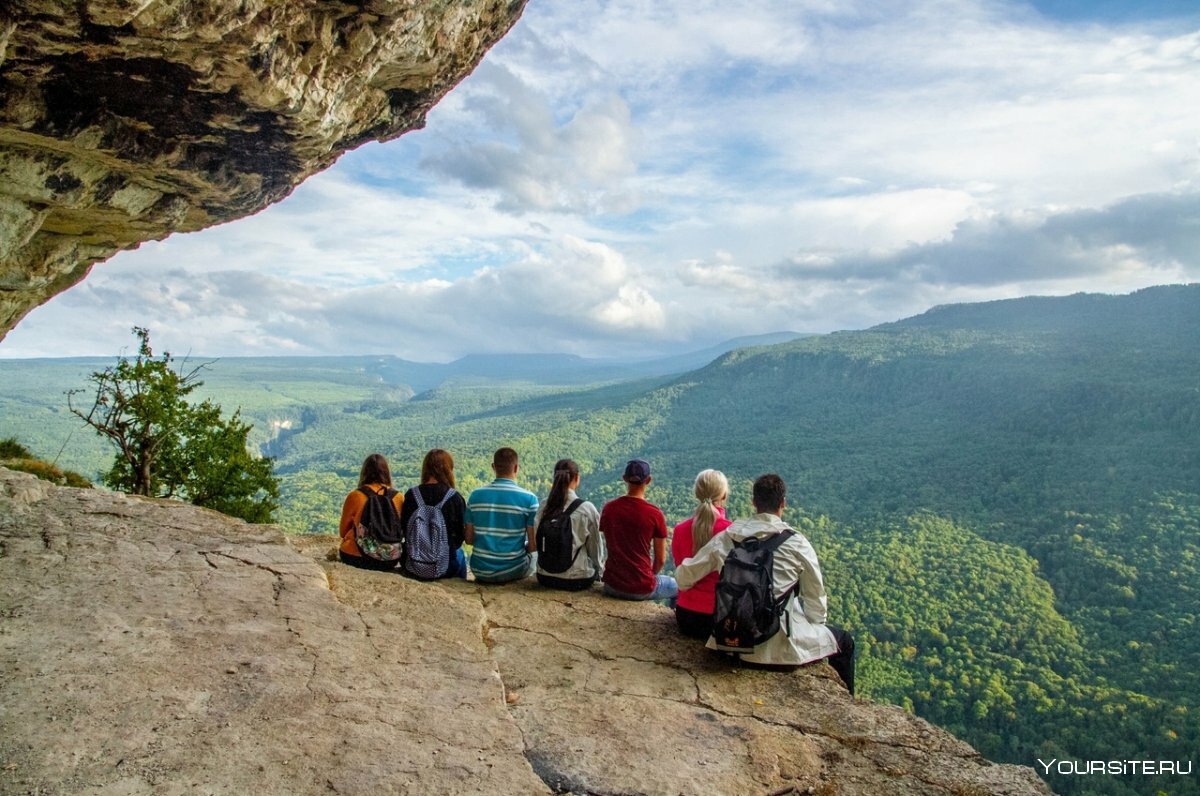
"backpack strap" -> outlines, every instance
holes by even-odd
[[[568,519],[576,509],[585,502],[582,498],[576,498],[564,512],[564,517]],[[586,546],[586,543],[581,545],[575,550],[567,569],[573,567],[580,554]]]
[[[581,498],[576,498],[563,512],[563,516],[569,518],[571,514],[585,502],[587,501]],[[542,523],[546,522],[551,516],[543,511],[538,526],[540,528]]]
[[[448,500],[457,493],[453,488],[448,488],[446,492],[443,497],[435,507],[441,510]]]
[[[799,596],[799,580],[787,588],[775,602],[777,611],[784,614],[785,619],[788,623],[787,631],[790,635],[790,618],[783,610],[792,594]],[[762,544],[762,549],[768,549],[773,556],[775,551],[785,542],[796,533],[789,528],[778,533],[771,539]]]
[[[789,538],[795,534],[790,528],[779,532],[769,539],[760,543],[760,548],[768,551],[773,555],[776,549],[782,545]]]
[[[389,487],[385,487],[385,491],[382,495],[369,488],[365,485],[359,487],[357,491],[363,493],[366,497],[368,501],[372,498],[377,498],[382,497],[387,499],[389,503],[392,503],[394,510],[394,498],[398,491]]]
[[[420,486],[418,486],[409,491],[414,494],[418,509],[426,507],[421,493]]]

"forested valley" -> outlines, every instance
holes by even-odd
[[[279,520],[289,531],[330,533],[364,456],[377,449],[389,458],[399,487],[415,484],[424,451],[440,446],[453,452],[463,492],[488,480],[491,451],[509,444],[521,453],[520,481],[545,496],[554,460],[572,456],[585,474],[580,492],[598,505],[623,491],[618,477],[628,457],[649,459],[656,477],[648,495],[675,524],[692,512],[691,483],[698,470],[715,466],[731,478],[730,514],[749,513],[749,481],[763,472],[778,471],[789,485],[788,520],[805,531],[821,556],[831,598],[831,620],[857,634],[862,694],[903,706],[963,737],[990,758],[1040,768],[1037,760],[1192,760],[1200,758],[1200,319],[1200,285],[1152,288],[1126,296],[1081,295],[949,306],[884,326],[728,351],[698,370],[683,361],[626,369],[567,358],[492,357],[435,372],[393,357],[226,359],[209,364],[201,391],[255,425],[252,440],[274,459],[281,486]],[[113,454],[67,413],[63,396],[103,360],[0,361],[0,437],[15,437],[42,457],[89,475],[106,470]],[[1053,790],[1063,793],[1200,793],[1200,776],[1064,776],[1049,774]]]

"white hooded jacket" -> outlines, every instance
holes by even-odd
[[[817,555],[807,538],[774,514],[761,513],[751,518],[736,521],[723,532],[713,537],[703,548],[677,566],[676,579],[680,588],[688,588],[709,573],[720,571],[734,543],[752,537],[764,539],[788,529],[793,530],[793,535],[775,550],[772,576],[775,598],[780,597],[799,582],[798,594],[789,597],[778,633],[741,657],[745,661],[763,664],[805,664],[835,654],[838,650],[833,634],[826,626],[827,600]],[[716,648],[711,636],[706,646]]]

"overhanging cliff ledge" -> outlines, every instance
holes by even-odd
[[[8,793],[429,793],[1048,794],[1032,769],[990,763],[951,735],[895,708],[852,699],[824,663],[789,673],[738,670],[675,631],[672,614],[662,606],[616,601],[593,593],[558,593],[525,584],[487,588],[464,582],[423,583],[328,562],[329,537],[285,537],[272,526],[253,526],[186,504],[60,487],[0,467],[0,791]]]
[[[282,198],[307,177],[329,166],[340,154],[367,141],[391,139],[423,125],[428,109],[475,67],[486,52],[518,19],[526,0],[371,0],[353,3],[330,0],[86,0],[14,0],[0,6],[0,339],[30,310],[84,278],[93,264],[123,249],[179,231],[193,231],[251,214]]]

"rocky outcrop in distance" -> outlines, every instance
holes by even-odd
[[[0,6],[0,339],[30,310],[85,277],[92,265],[121,250],[180,231],[193,231],[251,214],[287,195],[300,181],[330,165],[340,154],[365,142],[388,140],[423,125],[427,110],[475,67],[484,54],[517,21],[526,0],[239,0],[80,0],[9,0]]]
[[[465,581],[421,583],[393,575],[360,571],[329,560],[333,537],[286,537],[272,526],[252,526],[188,504],[55,486],[25,474],[0,471],[0,793],[147,793],[364,794],[387,793],[794,794],[1046,794],[1033,769],[989,763],[959,739],[896,708],[850,698],[831,669],[822,663],[791,672],[739,669],[676,632],[672,612],[661,606],[542,589],[532,580],[509,586],[481,586]]]

